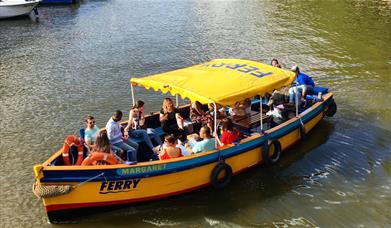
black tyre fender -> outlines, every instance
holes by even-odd
[[[212,186],[218,189],[225,187],[231,180],[232,178],[232,167],[227,164],[223,162],[219,162],[213,169],[211,173],[210,179]],[[224,177],[219,180],[219,175],[222,173],[220,172],[225,172],[225,173]]]
[[[325,113],[326,116],[330,117],[334,116],[337,111],[337,106],[334,100],[332,100],[330,104],[329,104],[327,109]]]
[[[279,139],[270,139],[266,142],[265,142],[263,147],[262,154],[262,158],[265,164],[271,164],[277,162],[280,156],[281,152],[281,143],[277,140]],[[272,155],[270,157],[269,154],[270,148],[274,148],[274,151]]]
[[[306,135],[305,128],[304,124],[300,124],[300,136],[302,140],[306,138]]]

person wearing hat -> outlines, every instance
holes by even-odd
[[[295,72],[297,85],[296,86],[289,89],[289,103],[295,103],[295,96],[297,93],[299,101],[301,101],[305,99],[305,95],[313,92],[313,88],[315,87],[315,84],[311,77],[305,74],[300,72],[299,67],[296,65],[291,68],[291,71]]]

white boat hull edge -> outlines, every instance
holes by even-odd
[[[26,4],[9,5],[11,4],[3,5],[0,2],[0,18],[6,18],[18,16],[25,15],[29,14],[33,9],[39,2],[40,1],[31,1],[29,2],[24,3]]]

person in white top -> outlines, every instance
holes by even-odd
[[[106,125],[106,128],[107,134],[111,144],[112,145],[126,151],[127,155],[127,160],[132,163],[136,163],[137,161],[137,156],[138,144],[128,139],[128,135],[123,136],[121,128],[121,126],[119,122],[122,118],[122,112],[119,110],[115,111],[112,116]]]
[[[132,108],[129,113],[129,117],[128,124],[124,130],[124,136],[128,135],[131,137],[140,138],[142,137],[146,144],[155,152],[156,148],[154,148],[153,144],[148,134],[150,134],[156,142],[158,145],[162,145],[162,142],[160,138],[154,131],[155,130],[151,128],[145,129],[146,128],[144,124],[145,122],[144,106],[144,102],[140,100],[137,101],[137,102]]]

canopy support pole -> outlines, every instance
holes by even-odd
[[[179,107],[179,101],[178,94],[176,94],[176,107]]]
[[[262,102],[262,97],[260,94],[260,124],[261,132],[263,132],[263,110],[262,107],[263,109],[262,105],[263,107]]]
[[[132,83],[131,84],[131,90],[132,102],[132,106],[136,105],[135,104],[135,102],[134,89]]]
[[[217,106],[215,102],[213,102],[214,110],[214,136],[215,134],[217,138],[218,137],[217,132],[217,113],[218,109],[217,111]],[[217,139],[215,139],[215,145],[216,149],[218,147],[217,143]],[[220,153],[219,155],[219,161],[220,159]]]
[[[297,118],[299,114],[298,107],[299,105],[298,104],[299,100],[298,102],[298,86],[297,77],[296,75],[296,79],[295,94],[295,100],[296,106],[295,104],[296,108],[296,116]]]

